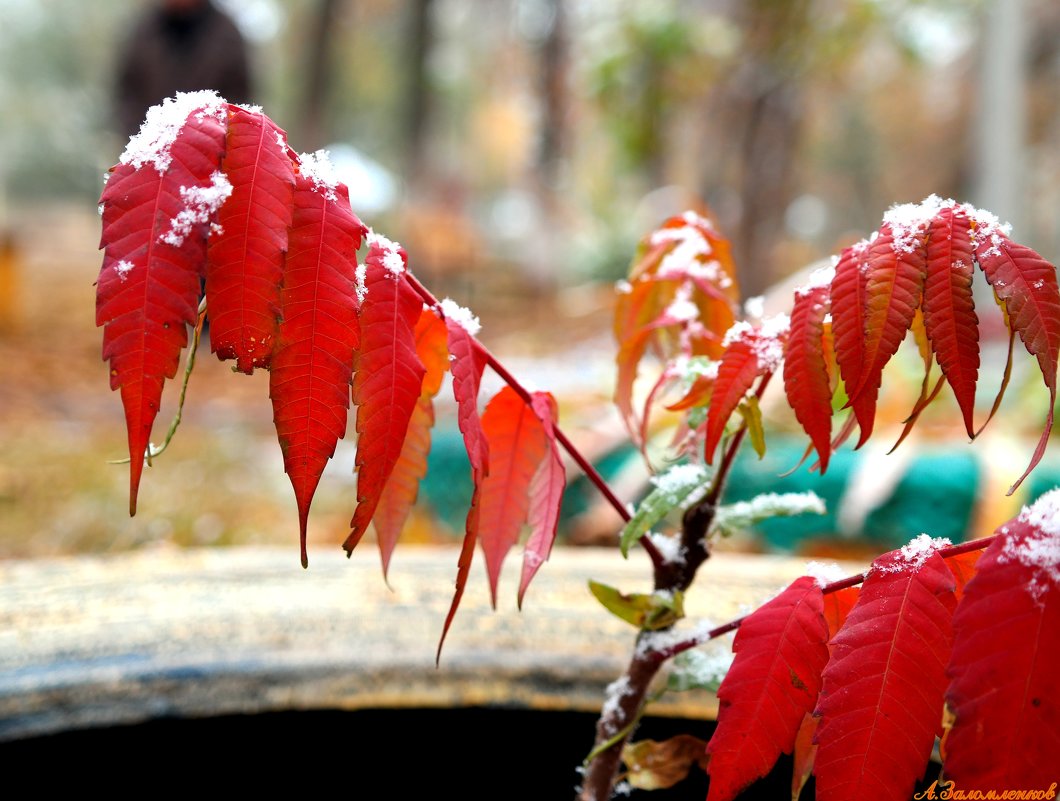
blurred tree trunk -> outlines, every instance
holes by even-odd
[[[406,178],[412,184],[427,165],[427,141],[430,113],[430,89],[427,68],[427,60],[434,37],[434,28],[431,13],[434,0],[412,0],[409,4],[405,53],[406,57],[407,79],[404,136]]]
[[[542,112],[542,122],[537,162],[538,173],[546,190],[552,192],[556,189],[560,166],[567,151],[569,94],[568,90],[569,38],[567,15],[564,0],[546,0],[551,12],[552,24],[540,48],[540,96]]]
[[[738,174],[728,176],[738,186],[739,216],[735,221],[733,247],[744,297],[758,294],[780,277],[775,274],[773,255],[792,192],[793,167],[801,133],[803,94],[800,81],[805,65],[812,0],[750,0],[740,6],[744,39],[737,66],[719,89],[715,115],[727,122],[721,128],[727,132],[728,142],[724,149],[736,160]],[[707,183],[704,187],[707,197],[715,187]]]
[[[311,152],[326,145],[329,139],[327,108],[331,88],[332,52],[337,17],[342,4],[350,0],[318,0],[307,43],[306,63],[307,67],[301,126],[300,140],[305,143],[307,151]]]

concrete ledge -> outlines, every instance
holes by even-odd
[[[438,668],[434,663],[436,645],[451,597],[457,554],[454,548],[400,547],[391,566],[391,591],[381,579],[377,556],[367,543],[348,561],[339,553],[313,554],[308,572],[299,568],[295,548],[141,552],[112,556],[0,563],[0,741],[78,728],[133,723],[163,716],[191,717],[287,710],[501,705],[542,709],[597,710],[605,684],[612,681],[627,661],[634,630],[606,613],[585,590],[589,577],[633,592],[648,589],[648,573],[641,553],[624,562],[615,550],[559,549],[534,581],[521,614],[514,607],[519,561],[513,557],[502,581],[499,611],[490,610],[481,566],[475,568]],[[803,572],[802,560],[720,554],[708,564],[686,605],[689,618],[722,622],[743,612]],[[692,717],[712,717],[717,700],[707,692],[668,694],[655,712]]]

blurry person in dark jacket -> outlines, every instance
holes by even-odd
[[[208,0],[154,0],[135,22],[119,54],[116,94],[116,111],[123,135],[131,135],[137,131],[149,107],[180,91],[213,89],[231,103],[249,102],[251,92],[247,50],[245,40],[233,21]]]

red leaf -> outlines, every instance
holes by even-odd
[[[706,422],[706,434],[705,457],[708,464],[712,464],[714,452],[723,434],[727,421],[760,374],[760,365],[753,337],[738,338],[728,347],[720,363]]]
[[[208,227],[217,203],[224,199],[215,193],[207,202],[195,193],[215,192],[224,176],[215,177],[223,156],[225,135],[223,105],[212,92],[180,96],[152,109],[140,135],[134,138],[113,171],[101,197],[103,263],[97,283],[96,324],[104,327],[102,358],[110,361],[111,389],[120,389],[127,424],[130,461],[130,514],[135,514],[138,487],[154,421],[158,413],[164,381],[176,374],[181,349],[187,344],[187,326],[196,322]]]
[[[357,506],[351,522],[351,531],[343,546],[347,553],[351,552],[365,532],[374,514],[385,485],[399,459],[413,413],[419,399],[426,371],[418,356],[415,330],[423,305],[421,297],[404,278],[405,252],[384,237],[376,237],[366,258],[366,293],[360,311],[361,343],[356,360],[356,373],[353,383],[353,399],[357,407]]]
[[[890,799],[910,796],[916,779],[924,773],[940,725],[943,695],[946,684],[944,667],[949,655],[952,638],[950,623],[955,603],[953,577],[938,553],[913,546],[878,557],[845,624],[832,641],[832,656],[824,672],[822,694],[815,713],[821,718],[817,739],[817,796],[820,801],[835,799]]]
[[[289,227],[292,221],[294,166],[288,153],[285,135],[267,116],[229,105],[227,147],[222,167],[232,186],[232,195],[219,211],[217,221],[223,233],[210,239],[206,272],[206,291],[212,349],[220,359],[236,359],[236,369],[249,374],[255,368],[269,365],[278,330],[280,314],[280,288]]]
[[[871,435],[876,409],[877,398],[884,367],[897,350],[910,327],[921,297],[925,268],[925,252],[919,237],[915,237],[915,244],[895,241],[890,224],[884,224],[869,246],[864,256],[864,269],[863,326],[864,342],[860,349],[863,363],[858,371],[859,378],[855,384],[846,383],[849,397],[861,430],[857,447],[861,447]]]
[[[541,463],[549,453],[549,441],[541,421],[521,397],[510,386],[504,386],[490,402],[482,418],[482,427],[488,441],[491,462],[489,474],[484,477],[479,487],[476,535],[482,547],[489,579],[492,605],[496,607],[496,593],[501,567],[508,551],[518,540],[523,525],[528,518],[530,486]]]
[[[473,336],[457,321],[447,318],[448,348],[453,360],[451,364],[454,396],[458,406],[458,425],[463,436],[471,467],[474,489],[466,523],[466,531],[458,561],[458,568],[453,599],[444,624],[436,658],[440,657],[440,652],[459,605],[467,581],[477,539],[480,484],[489,470],[489,447],[478,412],[477,403],[481,379],[487,360],[485,352],[477,346]]]
[[[975,257],[1000,300],[1004,302],[1011,329],[1018,333],[1026,348],[1038,360],[1044,382],[1050,393],[1050,403],[1045,428],[1026,471],[1008,491],[1011,495],[1042,458],[1053,423],[1053,407],[1056,401],[1056,377],[1060,347],[1060,291],[1058,287],[1055,267],[1030,248],[1011,241],[1001,233],[982,239],[975,251]]]
[[[812,441],[818,454],[822,473],[826,470],[831,451],[830,447],[832,410],[831,403],[832,391],[824,351],[824,317],[829,308],[829,286],[825,284],[797,292],[791,315],[791,327],[786,350],[784,368],[785,393],[797,419]]]
[[[384,579],[387,574],[390,557],[418,494],[419,481],[427,474],[427,458],[430,447],[430,431],[434,423],[433,398],[439,390],[444,374],[449,368],[446,324],[432,309],[423,308],[415,330],[416,352],[426,371],[419,399],[411,417],[400,455],[383,489],[373,519],[382,560]]]
[[[1000,536],[980,558],[976,577],[969,582],[954,619],[954,648],[948,671],[952,681],[945,699],[957,718],[947,737],[945,773],[962,791],[1046,788],[1056,781],[1060,755],[1060,584],[1057,579],[1057,555],[1060,551],[1057,522],[1057,493],[1056,489],[997,531]]]
[[[718,726],[708,746],[710,783],[708,801],[731,800],[746,786],[769,772],[781,753],[791,753],[805,714],[813,709],[820,687],[820,676],[828,657],[826,645],[827,628],[823,614],[823,598],[819,584],[812,577],[799,578],[776,598],[762,606],[742,622],[733,644],[735,659],[718,691],[719,707]]]
[[[832,321],[835,351],[840,374],[847,390],[848,397],[853,398],[853,391],[860,382],[865,363],[864,345],[865,341],[866,268],[864,259],[867,243],[860,244],[844,249],[836,265],[836,274],[830,289]]]
[[[974,309],[972,290],[973,264],[970,222],[965,214],[955,214],[952,208],[942,208],[928,225],[927,256],[927,275],[924,288],[923,312],[926,332],[939,366],[950,385],[961,410],[969,437],[974,438],[973,412],[979,364],[978,319]]]
[[[525,549],[518,598],[520,609],[527,588],[540,566],[548,559],[557,534],[563,494],[566,483],[565,469],[557,446],[554,424],[559,417],[555,400],[550,393],[534,392],[531,396],[531,409],[541,422],[548,444],[548,452],[542,460],[530,484],[528,518],[530,532]]]
[[[355,290],[356,253],[365,229],[350,209],[346,187],[327,187],[303,172],[297,175],[293,199],[293,213],[281,295],[282,320],[270,372],[270,390],[278,439],[298,505],[302,564],[307,565],[306,534],[309,509],[323,469],[346,431],[350,381],[355,350],[358,346],[357,296]]]

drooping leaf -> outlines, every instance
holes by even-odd
[[[130,514],[135,514],[137,493],[154,421],[158,414],[164,381],[177,373],[180,352],[187,343],[187,328],[196,323],[209,224],[225,196],[226,181],[219,171],[225,147],[225,106],[213,92],[182,94],[152,108],[140,133],[133,138],[112,172],[101,196],[103,264],[97,281],[96,324],[104,327],[102,356],[109,361],[111,390],[120,390],[127,424],[130,462]]]
[[[639,505],[635,513],[623,530],[620,537],[620,548],[623,556],[628,556],[628,552],[633,543],[649,532],[651,528],[673,510],[679,508],[698,492],[705,491],[712,477],[712,471],[701,465],[687,464],[673,467],[666,473],[653,480],[655,487]]]
[[[541,422],[548,444],[548,452],[541,462],[530,484],[528,518],[530,532],[525,549],[518,598],[520,609],[527,588],[540,566],[548,559],[558,531],[563,494],[566,483],[566,473],[556,442],[555,424],[559,415],[555,400],[550,393],[534,392],[531,396],[531,408]]]
[[[419,295],[403,277],[407,257],[403,249],[382,237],[372,235],[366,263],[365,296],[360,309],[361,344],[356,357],[356,372],[353,383],[353,399],[357,407],[357,506],[350,524],[352,529],[343,546],[349,554],[364,534],[373,516],[386,483],[399,459],[413,413],[421,393],[426,370],[417,353],[416,326],[420,318],[423,304]]]
[[[1011,495],[1042,458],[1053,423],[1053,408],[1056,402],[1056,378],[1060,348],[1060,296],[1055,267],[1030,248],[1011,241],[1001,233],[980,240],[975,252],[975,257],[999,299],[1004,302],[1010,327],[1019,335],[1029,353],[1037,358],[1050,398],[1046,423],[1041,437],[1027,469],[1009,490]]]
[[[269,366],[280,320],[280,290],[288,232],[292,222],[294,169],[284,134],[266,115],[229,105],[227,143],[222,169],[232,186],[232,195],[218,211],[217,220],[223,235],[210,237],[205,286],[210,324],[211,349],[222,359],[236,359],[236,369],[249,374],[256,367]]]
[[[306,538],[309,509],[323,470],[346,430],[354,356],[360,339],[357,315],[356,254],[366,229],[349,207],[347,187],[320,181],[313,158],[304,157],[295,183],[292,221],[283,275],[279,337],[271,360],[270,391],[278,439],[283,453],[285,470],[291,481],[298,506],[302,564],[307,565]]]
[[[380,496],[373,519],[382,561],[384,578],[387,574],[389,562],[398,538],[416,501],[420,481],[427,474],[427,458],[430,448],[430,432],[434,422],[433,398],[440,388],[444,374],[449,368],[446,324],[431,308],[423,308],[415,329],[416,353],[426,371],[418,400],[410,420],[401,452]]]
[[[632,787],[645,790],[665,789],[673,786],[686,778],[693,764],[698,764],[705,772],[709,763],[705,750],[706,742],[691,735],[684,734],[675,736],[665,741],[643,740],[633,743],[628,743],[623,747],[622,760],[629,769],[625,779]]]
[[[705,457],[708,464],[712,464],[715,451],[730,417],[760,374],[760,361],[752,338],[735,340],[729,347],[722,358],[714,388],[706,422],[706,434]]]
[[[941,718],[942,700],[946,684],[944,673],[952,642],[951,619],[955,603],[953,577],[928,537],[923,535],[906,547],[877,558],[844,625],[831,642],[832,656],[824,672],[821,696],[815,712],[820,718],[816,760],[817,796],[820,801],[855,798],[884,799],[907,797],[928,763]]]
[[[869,243],[863,242],[843,250],[835,267],[835,275],[830,288],[833,340],[840,375],[849,397],[861,381],[863,371],[866,367],[864,349],[865,339],[866,274],[867,270],[866,253]],[[865,429],[866,423],[859,420],[859,424]],[[867,421],[867,427],[871,428],[871,421]]]
[[[956,719],[946,739],[945,773],[962,791],[1045,788],[1056,781],[1060,755],[1060,586],[1057,576],[1060,550],[1060,491],[1054,490],[998,530],[999,538],[983,553],[954,618],[954,648],[947,672],[952,680],[945,698]]]
[[[529,513],[529,489],[542,461],[551,456],[550,443],[541,421],[527,403],[510,386],[504,386],[490,401],[482,417],[482,427],[489,445],[491,467],[489,474],[481,481],[478,495],[477,538],[484,554],[490,586],[492,604],[496,607],[496,591],[504,558],[518,539]]]
[[[793,750],[793,769],[791,791],[791,801],[798,801],[804,787],[812,774],[816,755],[817,747],[814,741],[819,721],[813,714],[808,712],[804,716],[797,733]]]
[[[719,707],[718,725],[708,746],[710,782],[708,801],[729,801],[755,780],[769,773],[781,753],[791,753],[804,716],[813,709],[821,683],[821,673],[828,659],[827,628],[823,614],[823,598],[820,585],[809,576],[795,581],[781,594],[758,609],[742,622],[733,644],[735,659],[718,691]]]
[[[927,251],[927,272],[924,289],[923,312],[926,332],[936,359],[958,402],[969,437],[974,437],[973,411],[979,364],[978,331],[978,318],[975,312],[972,290],[973,268],[971,226],[967,215],[943,207],[928,226]]]
[[[829,309],[829,283],[822,279],[819,285],[811,285],[797,292],[791,315],[791,328],[788,340],[783,371],[786,397],[800,424],[809,436],[818,455],[822,473],[826,470],[831,452],[830,446],[832,410],[831,402],[832,392],[824,351],[824,318]]]
[[[684,617],[683,594],[679,591],[674,592],[638,593],[626,594],[606,584],[590,580],[589,588],[594,597],[609,611],[617,617],[639,629],[653,631],[670,627]]]
[[[745,396],[738,405],[737,410],[744,422],[751,445],[760,460],[765,456],[766,450],[765,434],[760,406],[756,395]]]
[[[480,486],[489,469],[489,446],[483,430],[477,406],[480,383],[487,360],[484,351],[477,347],[474,338],[460,322],[447,317],[448,349],[452,357],[451,366],[454,396],[458,407],[458,426],[462,433],[472,472],[473,494],[466,521],[465,534],[459,558],[454,594],[438,645],[438,657],[460,603],[470,570],[477,540]]]
[[[896,237],[892,225],[885,223],[869,246],[866,258],[864,325],[865,336],[864,353],[864,367],[857,385],[847,387],[850,398],[855,398],[865,392],[871,391],[870,382],[877,381],[889,359],[894,355],[910,327],[916,311],[920,304],[926,266],[926,253],[920,236],[912,237],[911,241],[904,237]]]

